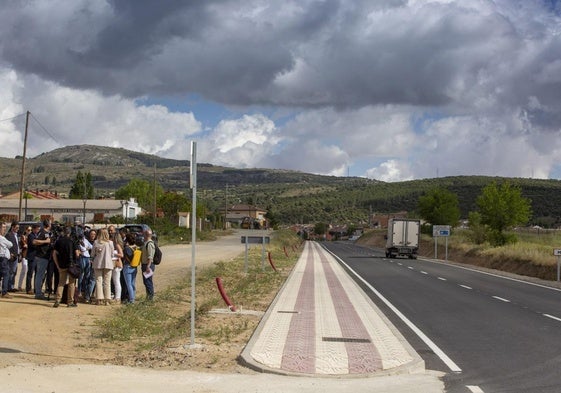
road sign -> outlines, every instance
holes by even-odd
[[[248,244],[269,244],[270,242],[270,237],[266,236],[241,236],[241,243],[243,244],[247,243]]]
[[[433,237],[446,237],[450,236],[450,226],[448,225],[434,225],[433,228]]]
[[[561,249],[554,249],[553,251],[553,255],[556,256],[561,256]]]

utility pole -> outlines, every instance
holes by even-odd
[[[225,195],[225,209],[224,218],[223,229],[226,230],[227,228],[227,220],[228,202],[228,184],[226,184]]]
[[[21,221],[22,211],[22,203],[24,186],[25,178],[25,169],[26,155],[26,151],[28,132],[29,117],[30,113],[28,110],[26,113],[26,121],[24,137],[22,164],[21,172],[20,185],[19,205],[18,216],[18,221]]]

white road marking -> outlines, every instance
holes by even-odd
[[[470,286],[460,284],[459,286],[464,288],[467,289],[472,290],[472,287],[468,287]]]
[[[408,269],[413,270],[414,270],[414,267],[409,266]]]
[[[491,296],[494,298],[501,301],[506,302],[510,302],[510,300],[496,296]]]
[[[329,250],[325,249],[330,253],[353,274],[383,302],[426,344],[443,362],[452,372],[461,373],[462,369],[449,357],[428,337],[417,327],[388,300],[369,283],[340,258]]]
[[[424,271],[421,271],[421,273],[427,275],[428,273]]]
[[[541,314],[544,316],[561,322],[561,318],[556,317],[549,314]]]
[[[447,279],[442,277],[438,277],[438,279],[443,281],[447,281]]]
[[[449,267],[453,267],[485,275],[493,276],[494,277],[516,282],[520,283],[534,286],[555,291],[561,292],[561,289],[549,286],[522,280],[501,275],[487,272],[479,270],[466,267],[448,264],[439,261],[428,259],[420,259],[420,260],[437,264],[445,265]]]
[[[484,393],[484,392],[479,386],[471,385],[466,385],[467,388],[473,393]]]
[[[403,266],[403,264],[398,262],[399,267],[400,266]]]

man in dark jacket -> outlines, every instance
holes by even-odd
[[[16,221],[12,221],[9,231],[5,236],[7,240],[8,240],[12,243],[12,247],[10,249],[9,269],[9,273],[8,292],[17,292],[15,285],[15,279],[17,274],[18,264],[20,260],[21,252],[21,246],[19,240],[19,223]]]
[[[56,289],[56,295],[53,307],[59,307],[62,297],[64,287],[68,278],[67,307],[77,307],[77,305],[74,301],[74,296],[76,284],[76,278],[68,274],[68,269],[72,263],[76,262],[79,255],[79,249],[76,243],[71,239],[72,230],[70,227],[66,227],[62,236],[58,238],[54,246],[53,257],[54,262],[59,273],[59,278],[58,285]]]
[[[41,227],[39,224],[35,223],[32,226],[32,230],[27,238],[28,252],[27,250],[28,269],[26,279],[26,294],[34,294],[33,290],[33,279],[36,272],[36,263],[35,258],[36,252],[36,248],[34,244],[34,241],[37,237]]]
[[[47,298],[42,291],[43,283],[47,269],[51,252],[51,224],[50,220],[44,220],[42,224],[43,225],[37,236],[33,241],[33,245],[36,251],[35,259],[36,263],[35,286],[35,299],[47,300]]]

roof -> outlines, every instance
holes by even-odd
[[[45,209],[82,209],[84,205],[84,201],[81,199],[40,199],[30,198],[32,199],[23,200],[21,205],[27,205],[28,209],[38,208]],[[120,200],[110,199],[92,199],[90,200],[86,200],[86,206],[88,210],[95,209],[110,209],[108,210],[122,209],[122,205]],[[0,208],[19,208],[19,199],[8,199],[2,198],[0,201]]]
[[[60,199],[58,193],[54,192],[54,193],[48,190],[42,190],[36,189],[34,190],[27,190],[24,192],[24,196],[26,192],[29,196],[29,199]],[[20,196],[20,192],[18,191],[4,196],[3,195],[2,199],[14,199],[19,200]]]

